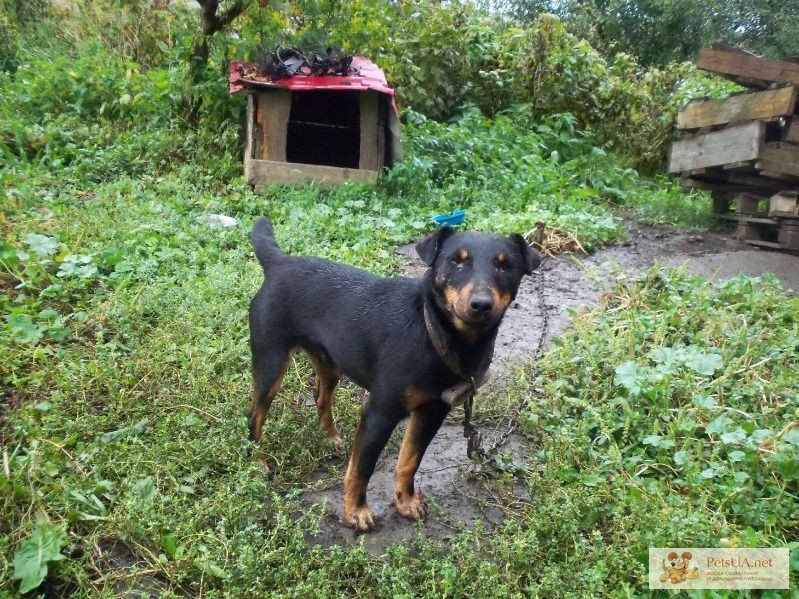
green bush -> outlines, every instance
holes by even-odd
[[[197,17],[154,0],[147,9],[109,0],[104,3],[80,3],[65,16],[59,34],[77,48],[71,58],[26,55],[12,59],[21,62],[27,89],[10,89],[33,114],[71,112],[86,118],[97,116],[114,119],[179,119],[181,110],[190,104],[202,106],[199,116],[206,128],[238,129],[244,111],[240,98],[229,96],[225,82],[229,59],[253,57],[259,48],[312,40],[316,44],[331,43],[369,56],[384,68],[401,104],[438,121],[452,119],[472,105],[490,118],[518,103],[532,105],[532,123],[563,112],[575,116],[575,128],[593,133],[596,144],[620,155],[626,163],[648,173],[663,169],[677,111],[689,97],[726,94],[733,86],[697,73],[691,65],[676,63],[660,69],[642,69],[632,57],[620,54],[610,63],[552,15],[543,15],[522,29],[466,3],[457,3],[444,11],[435,2],[399,3],[383,6],[357,0],[340,3],[286,3],[261,10],[254,6],[234,24],[240,33],[220,32],[210,40],[211,55],[207,71],[189,85],[188,70],[196,35]],[[16,53],[12,46],[5,53],[12,58]],[[29,79],[32,69],[42,76]]]

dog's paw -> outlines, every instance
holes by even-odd
[[[266,476],[270,476],[272,472],[268,464],[268,457],[262,447],[257,447],[250,456],[250,461],[255,464],[260,465],[262,474]]]
[[[344,521],[345,525],[356,529],[362,532],[367,532],[372,530],[376,527],[374,514],[367,504],[362,506],[351,508],[345,513]]]
[[[398,491],[395,495],[395,504],[399,514],[407,519],[418,520],[424,518],[428,515],[428,508],[425,502],[423,501],[420,493],[415,493],[411,495]]]

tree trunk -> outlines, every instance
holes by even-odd
[[[209,40],[215,33],[224,29],[243,13],[249,3],[249,0],[235,0],[231,2],[224,2],[227,6],[220,14],[220,0],[197,0],[201,8],[200,15],[200,28],[198,32],[198,38],[193,47],[191,59],[189,83],[192,87],[202,82],[209,59]],[[193,123],[198,122],[201,105],[201,100],[192,96],[191,90],[188,90],[184,97],[184,114],[189,121]]]

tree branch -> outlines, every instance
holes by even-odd
[[[221,0],[198,0],[201,7],[202,27],[202,32],[204,36],[209,36],[225,28],[239,16],[242,14],[247,7],[247,0],[236,0],[225,10],[221,14],[217,14]]]
[[[236,0],[219,18],[221,25],[220,29],[227,26],[235,19],[242,14],[247,7],[247,0]]]

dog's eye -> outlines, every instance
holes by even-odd
[[[500,254],[494,261],[496,268],[501,271],[505,271],[510,268],[510,264],[504,254]]]
[[[456,266],[461,267],[467,263],[470,257],[468,252],[464,248],[457,253],[450,257],[450,262]]]

